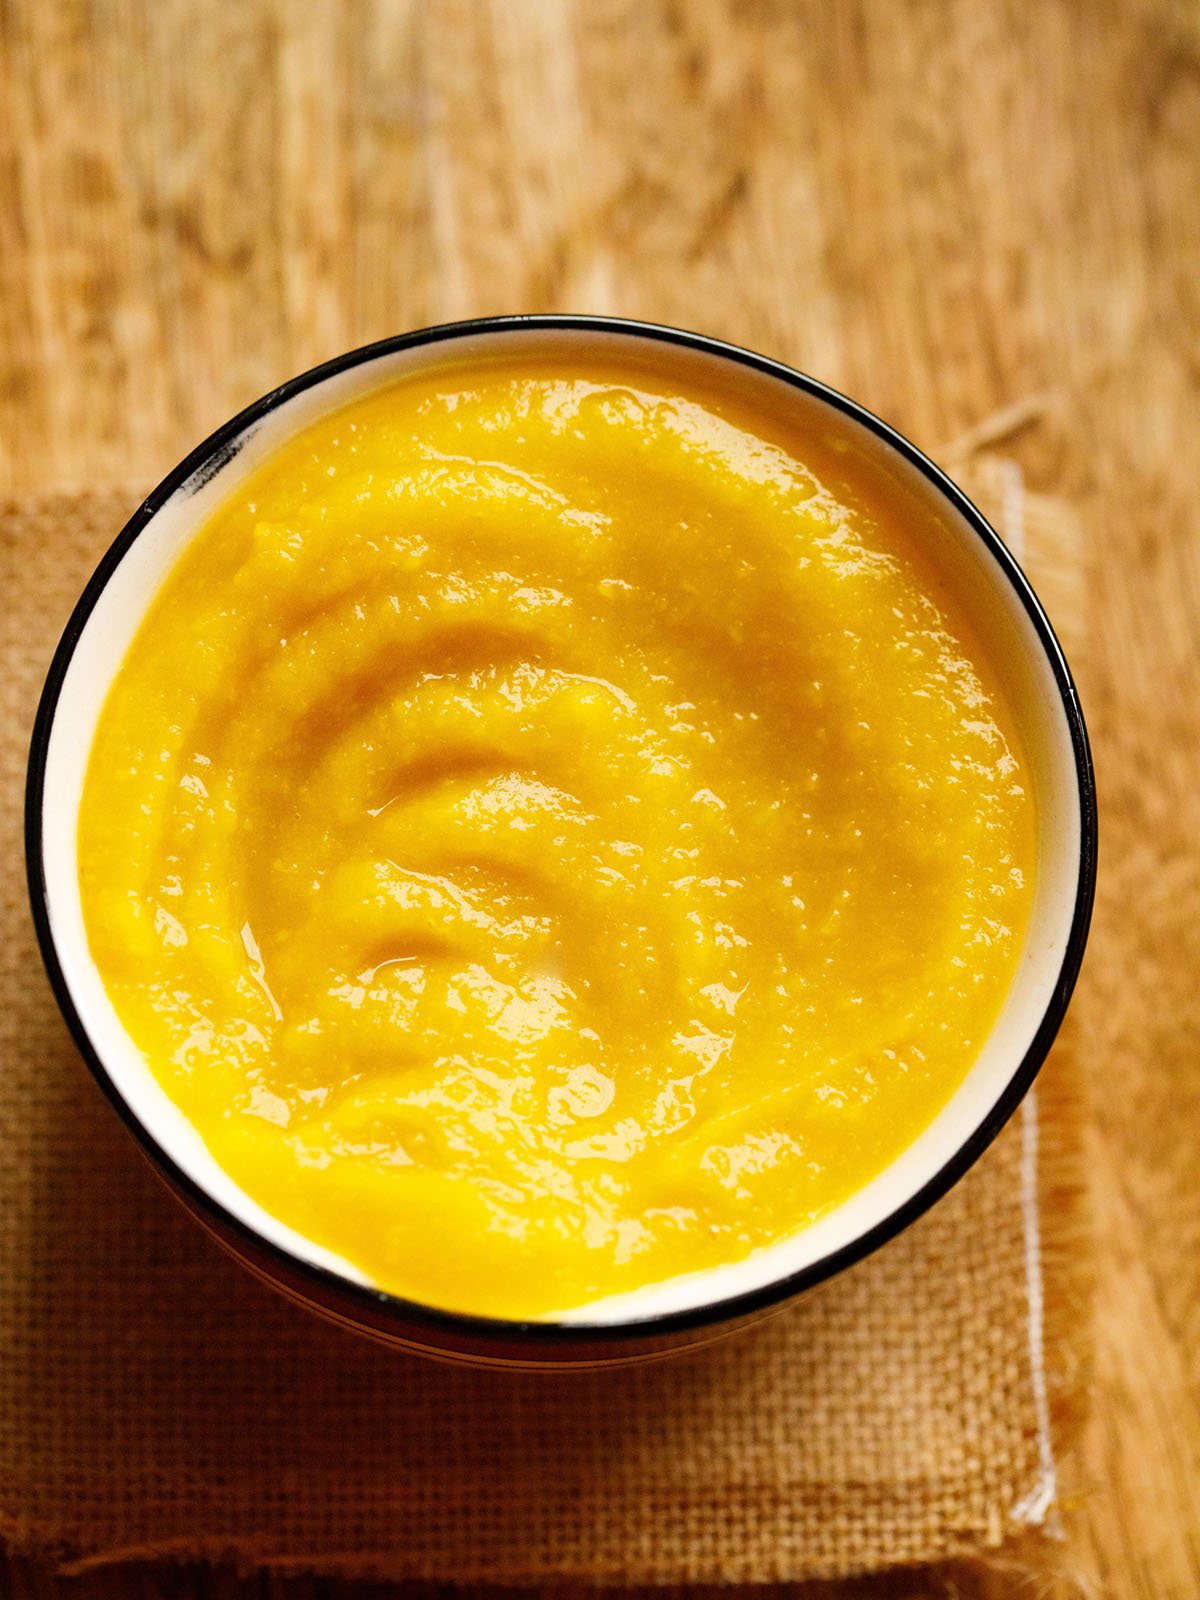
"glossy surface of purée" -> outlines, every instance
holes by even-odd
[[[901,1153],[957,1087],[995,1020],[1020,954],[1034,868],[1034,803],[998,672],[923,549],[924,531],[832,431],[766,414],[729,381],[702,383],[664,358],[489,358],[440,364],[352,402],[283,445],[208,519],[161,590],[116,679],[98,728],[79,820],[80,878],[91,950],[125,1027],[223,1167],[269,1211],[391,1292],[435,1307],[512,1319],[539,1319],[747,1256],[831,1210]]]

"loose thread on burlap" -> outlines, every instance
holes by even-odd
[[[1038,1194],[1039,1128],[1036,1088],[1031,1089],[1022,1104],[1020,1118],[1022,1145],[1020,1169],[1028,1312],[1028,1325],[1032,1394],[1037,1428],[1038,1470],[1033,1487],[1011,1508],[1014,1521],[1042,1528],[1054,1537],[1063,1537],[1056,1509],[1058,1475],[1052,1440],[1044,1339],[1044,1286]],[[1025,490],[1023,474],[1016,462],[1001,462],[1002,486],[1001,521],[1004,540],[1018,560],[1025,559]]]
[[[1057,1491],[1057,1467],[1053,1448],[1044,1343],[1044,1288],[1038,1201],[1039,1126],[1036,1091],[1031,1089],[1021,1107],[1022,1152],[1021,1159],[1021,1191],[1025,1249],[1031,1379],[1038,1438],[1038,1473],[1031,1491],[1012,1508],[1013,1520],[1042,1528],[1057,1539],[1064,1536],[1056,1511]]]

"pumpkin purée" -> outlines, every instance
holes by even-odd
[[[110,691],[91,754],[79,824],[80,879],[90,947],[123,1025],[221,1164],[266,1209],[394,1293],[470,1313],[534,1318],[748,1255],[815,1219],[866,1183],[921,1133],[961,1080],[996,1017],[1020,953],[1033,865],[1033,805],[999,681],[916,550],[902,508],[823,441],[664,364],[548,356],[460,363],[402,379],[307,428],[262,465],[199,531],[161,589]]]

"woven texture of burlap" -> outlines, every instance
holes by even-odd
[[[332,1573],[505,1583],[576,1579],[629,1583],[796,1580],[1050,1545],[1058,1510],[1063,1420],[1077,1400],[1080,1234],[1072,1076],[1062,1052],[1044,1072],[1038,1092],[979,1165],[929,1215],[872,1258],[767,1323],[708,1350],[655,1365],[596,1374],[531,1375],[452,1369],[398,1354],[327,1326],[269,1292],[219,1251],[163,1190],[89,1078],[60,1021],[36,952],[21,868],[21,788],[34,706],[54,643],[85,578],[136,500],[113,490],[0,507],[3,566],[2,924],[0,942],[0,1539],[73,1568],[139,1555],[205,1556]],[[1071,618],[1072,531],[1050,508],[1025,502],[1013,471],[995,463],[973,485],[1014,537],[1027,525],[1029,565]]]

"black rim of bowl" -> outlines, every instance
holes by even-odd
[[[1097,849],[1097,812],[1094,774],[1085,722],[1071,673],[1050,623],[1022,570],[995,530],[945,473],[890,425],[830,387],[775,360],[703,334],[636,320],[590,315],[512,315],[442,324],[364,345],[300,374],[249,405],[194,449],[138,507],[105,554],[75,606],[54,655],[39,704],[31,741],[26,794],[26,861],[32,911],[43,959],[58,1004],[93,1077],[159,1171],[202,1213],[216,1215],[226,1232],[312,1286],[318,1302],[324,1295],[359,1305],[377,1327],[381,1313],[405,1330],[424,1329],[436,1346],[439,1334],[485,1349],[518,1343],[564,1349],[652,1340],[737,1320],[785,1301],[864,1258],[919,1217],[971,1167],[1007,1122],[1032,1083],[1062,1023],[1082,962],[1094,897]],[[1072,923],[1054,990],[1029,1047],[986,1117],[919,1189],[862,1234],[804,1267],[745,1292],[688,1308],[608,1322],[508,1320],[439,1309],[356,1282],[302,1258],[267,1239],[225,1207],[182,1169],[126,1102],[92,1043],[64,978],[52,932],[43,863],[43,801],[49,739],[65,677],[79,640],[102,591],[131,546],[169,498],[192,479],[202,482],[236,453],[241,436],[284,402],[338,374],[391,353],[482,335],[511,331],[596,333],[648,339],[728,360],[778,379],[825,403],[863,427],[917,469],[980,538],[1018,597],[1037,635],[1055,681],[1073,747],[1080,817],[1080,854]]]

